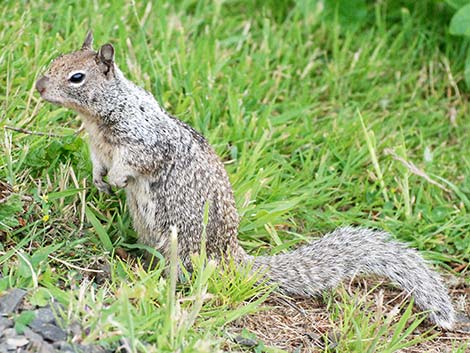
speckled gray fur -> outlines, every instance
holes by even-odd
[[[109,184],[126,190],[127,202],[140,241],[159,250],[164,256],[168,256],[170,226],[176,226],[178,234],[179,255],[184,265],[190,267],[190,255],[200,250],[204,205],[209,204],[209,221],[207,227],[207,255],[218,260],[229,255],[242,264],[252,260],[254,269],[264,271],[271,281],[278,283],[280,291],[290,294],[311,296],[333,287],[342,281],[359,274],[384,276],[415,296],[416,305],[430,312],[430,319],[442,328],[451,329],[454,322],[454,311],[446,289],[437,273],[433,272],[416,251],[394,241],[385,232],[354,228],[341,228],[310,244],[288,253],[275,256],[254,257],[247,255],[237,241],[238,216],[230,183],[222,163],[204,137],[187,125],[165,112],[152,95],[125,78],[114,62],[114,48],[107,43],[96,53],[92,48],[92,37],[89,33],[81,50],[56,58],[45,76],[38,80],[36,86],[42,97],[50,102],[71,108],[80,113],[89,134],[94,183],[102,192],[110,192]],[[70,76],[78,72],[85,74],[83,82],[70,83]]]

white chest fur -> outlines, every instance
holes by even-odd
[[[112,165],[114,148],[107,140],[103,134],[102,130],[95,122],[90,119],[85,117],[83,120],[85,128],[89,136],[89,142],[91,153],[92,160],[93,164],[99,163],[108,170],[110,169]]]

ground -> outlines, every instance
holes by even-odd
[[[341,319],[329,314],[323,301],[316,299],[294,298],[287,298],[274,295],[263,304],[263,310],[240,318],[231,325],[233,331],[241,335],[248,331],[263,341],[290,352],[324,352],[326,347],[340,351],[348,348],[354,352],[375,351],[393,351],[407,353],[416,353],[421,352],[436,353],[451,352],[459,346],[459,342],[467,342],[470,338],[470,322],[467,318],[452,332],[441,332],[437,330],[430,329],[430,324],[426,322],[410,334],[409,341],[422,335],[428,338],[407,348],[387,350],[383,347],[374,347],[374,339],[380,340],[381,332],[374,327],[374,321],[390,317],[395,324],[402,312],[396,309],[403,306],[403,301],[407,299],[404,293],[386,286],[382,282],[369,280],[353,281],[347,291],[346,305],[353,305],[355,311],[361,311],[365,314],[373,313],[372,320],[368,321],[363,315],[360,320],[365,321],[376,335],[370,335],[372,339],[361,346],[354,343],[349,347],[342,342],[350,340],[354,342],[356,338],[340,333],[345,330],[338,329],[338,323]],[[470,288],[461,281],[448,278],[447,283],[450,289],[450,293],[460,312],[469,312],[470,306],[468,299]],[[345,296],[332,299],[339,305],[344,305]],[[394,331],[391,324],[385,334],[387,336]],[[351,302],[350,298],[357,299]]]
[[[212,263],[196,258],[198,271],[186,283],[176,286],[176,278],[163,276],[161,264],[149,272],[137,260],[146,249],[136,241],[122,191],[112,196],[100,195],[92,184],[87,137],[76,114],[41,101],[33,86],[55,56],[79,48],[89,28],[94,30],[96,47],[109,41],[116,49],[116,62],[128,77],[154,94],[166,109],[204,134],[223,159],[233,185],[241,220],[239,240],[250,254],[275,254],[300,245],[340,226],[351,225],[384,229],[397,239],[415,247],[444,276],[457,279],[448,283],[457,306],[468,315],[469,266],[470,149],[468,102],[470,88],[464,84],[468,42],[449,34],[448,26],[454,10],[441,1],[357,1],[352,8],[347,1],[226,1],[192,0],[148,3],[116,0],[107,3],[84,1],[6,1],[2,2],[0,33],[0,127],[3,131],[0,146],[0,295],[12,288],[25,288],[26,314],[8,314],[26,325],[35,309],[56,301],[65,307],[66,324],[79,321],[84,334],[68,339],[85,344],[97,344],[114,351],[118,345],[132,352],[193,352],[236,351],[275,352],[275,347],[311,347],[321,351],[327,341],[336,352],[378,351],[387,352],[431,351],[446,346],[459,353],[468,350],[465,333],[444,333],[432,330],[403,298],[390,302],[398,293],[384,287],[357,284],[336,290],[317,301],[279,299],[244,271],[236,271],[232,263],[217,269]]]

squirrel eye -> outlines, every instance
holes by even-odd
[[[75,73],[69,78],[70,82],[74,83],[78,83],[82,82],[85,77],[85,74],[81,73]]]

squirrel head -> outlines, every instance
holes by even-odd
[[[52,103],[76,110],[80,112],[90,113],[89,109],[97,99],[99,95],[103,91],[116,80],[116,73],[117,69],[114,62],[114,47],[110,44],[104,44],[97,52],[93,50],[92,46],[93,40],[93,33],[89,31],[80,50],[68,54],[62,55],[53,60],[45,75],[38,79],[36,83],[36,88],[43,99]]]

